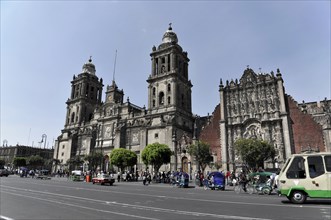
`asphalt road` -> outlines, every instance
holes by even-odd
[[[0,177],[1,198],[0,217],[7,220],[30,219],[134,219],[191,219],[240,219],[244,220],[259,219],[288,219],[331,220],[331,200],[309,200],[306,204],[298,205],[290,204],[286,198],[275,195],[250,195],[245,193],[237,194],[231,189],[219,191],[204,190],[200,187],[176,188],[166,184],[152,184],[144,187],[141,182],[116,182],[113,186],[101,185],[94,185],[90,183],[69,181],[63,178],[53,178],[49,180],[40,180],[28,178],[21,178],[14,176]]]

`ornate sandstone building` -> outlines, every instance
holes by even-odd
[[[73,77],[71,84],[72,89],[70,97],[67,101],[67,114],[64,128],[56,143],[54,157],[60,160],[63,166],[69,158],[78,155],[86,155],[95,150],[101,151],[105,156],[103,169],[107,171],[109,167],[109,155],[114,148],[126,148],[136,153],[138,157],[138,166],[135,168],[139,170],[144,168],[140,155],[146,145],[157,142],[168,145],[174,153],[168,166],[163,167],[167,170],[176,170],[180,168],[187,172],[192,169],[190,163],[191,159],[185,150],[188,145],[192,143],[194,118],[192,114],[191,91],[192,85],[189,79],[188,68],[189,59],[186,53],[178,43],[177,33],[173,32],[170,25],[168,30],[164,33],[161,44],[157,47],[153,46],[150,56],[152,63],[151,73],[147,79],[148,87],[148,107],[140,107],[130,102],[129,98],[124,102],[124,92],[118,88],[114,80],[107,86],[105,103],[101,101],[101,97],[104,80],[97,78],[95,66],[90,58],[88,63],[84,64],[81,73]]]
[[[148,87],[148,106],[139,107],[130,102],[129,97],[124,101],[124,91],[118,88],[114,80],[106,88],[106,99],[102,101],[103,80],[98,78],[96,74],[96,69],[91,59],[83,65],[82,71],[78,75],[74,75],[71,84],[71,93],[67,103],[67,111],[64,128],[55,143],[54,158],[61,160],[61,166],[54,169],[63,168],[67,160],[76,155],[86,155],[95,151],[101,151],[104,155],[104,171],[109,171],[109,155],[114,148],[125,148],[137,153],[138,159],[137,171],[145,168],[141,160],[141,153],[146,145],[157,142],[168,145],[174,153],[171,159],[171,163],[161,168],[166,171],[181,169],[190,173],[196,170],[195,161],[186,153],[186,148],[196,140],[203,140],[210,144],[215,163],[221,164],[223,170],[228,170],[239,164],[240,160],[233,147],[234,142],[239,138],[258,138],[268,141],[275,147],[277,154],[273,161],[272,167],[283,162],[289,155],[300,152],[308,148],[315,148],[321,151],[331,151],[331,100],[325,100],[321,102],[298,104],[289,96],[285,92],[282,75],[279,70],[275,73],[257,74],[248,66],[239,80],[220,82],[219,90],[220,102],[211,116],[198,117],[192,114],[191,92],[192,84],[189,78],[188,64],[189,60],[187,54],[178,43],[177,36],[170,25],[168,30],[164,33],[161,44],[157,47],[153,46],[151,54],[151,72],[147,79]]]
[[[234,149],[234,142],[239,138],[258,138],[266,141],[270,143],[275,147],[277,155],[269,166],[276,167],[283,163],[292,154],[311,149],[321,151],[331,151],[331,144],[330,140],[331,134],[331,101],[326,99],[322,102],[306,103],[299,104],[293,100],[293,98],[285,94],[282,75],[278,69],[276,73],[256,74],[253,70],[247,67],[239,81],[237,80],[226,81],[225,86],[221,80],[219,88],[220,98],[220,104],[216,108],[208,123],[203,129],[200,135],[201,139],[211,144],[213,151],[217,155],[217,159],[222,165],[222,169],[232,170],[235,166],[240,166],[242,162]]]

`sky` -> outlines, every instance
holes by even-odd
[[[142,107],[147,104],[147,79],[151,71],[151,62],[150,55],[153,45],[157,46],[162,42],[162,38],[170,22],[184,51],[188,51],[189,63],[189,78],[192,83],[192,113],[202,116],[212,114],[219,101],[219,88],[220,80],[240,79],[248,64],[256,73],[269,73],[279,68],[284,80],[285,92],[299,102],[313,102],[331,98],[330,53],[330,1],[177,1],[76,1],[1,1],[1,127],[0,146],[16,144],[50,148],[65,126],[66,102],[70,95],[72,77],[80,73],[83,65],[91,55],[96,68],[96,75],[104,81],[103,100],[105,100],[106,86],[111,84],[114,71],[115,52],[117,49],[115,80],[119,88],[124,90],[125,95],[124,100],[130,97],[130,102]],[[39,144],[44,136],[44,142]]]

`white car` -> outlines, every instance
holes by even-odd
[[[97,177],[92,178],[92,183],[94,184],[96,183],[100,183],[102,185],[106,184],[113,185],[114,181],[115,183],[115,178],[107,174],[98,174]]]
[[[82,171],[80,170],[73,170],[71,174],[77,176],[81,176],[82,175]]]

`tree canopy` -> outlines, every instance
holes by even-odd
[[[210,151],[210,147],[208,143],[201,141],[199,141],[194,144],[190,145],[188,148],[188,152],[190,155],[195,157],[195,159],[198,163],[198,168],[200,171],[200,167],[203,173],[207,165],[213,161],[213,158]]]
[[[237,151],[241,158],[243,162],[247,164],[250,168],[255,168],[264,167],[264,162],[269,159],[274,157],[275,155],[275,150],[273,146],[267,142],[259,139],[239,139],[235,141],[234,146],[236,151]]]
[[[27,164],[27,159],[24,157],[15,157],[13,161],[14,166],[17,167],[26,166]]]
[[[123,171],[125,167],[132,166],[134,166],[137,162],[137,155],[133,152],[127,149],[122,148],[118,148],[116,149],[115,149],[111,152],[110,159],[111,164],[116,166],[120,168],[121,171]]]
[[[44,165],[45,161],[44,158],[39,155],[34,155],[29,157],[28,158],[28,162],[29,166],[33,167],[34,168],[40,167]]]
[[[3,167],[5,164],[5,160],[4,159],[0,159],[0,167]]]
[[[67,160],[67,161],[68,166],[69,164],[70,170],[75,169],[77,169],[77,167],[82,165],[84,162],[81,156],[77,155]]]
[[[98,165],[100,165],[100,168],[103,160],[103,153],[101,152],[91,152],[90,154],[85,156],[84,159],[84,160],[89,162],[89,169],[94,170],[96,170]]]
[[[172,153],[170,149],[167,145],[158,143],[154,143],[146,146],[142,152],[142,160],[146,166],[151,165],[154,167],[156,173],[157,172],[158,172],[161,166],[170,162],[170,160]]]

